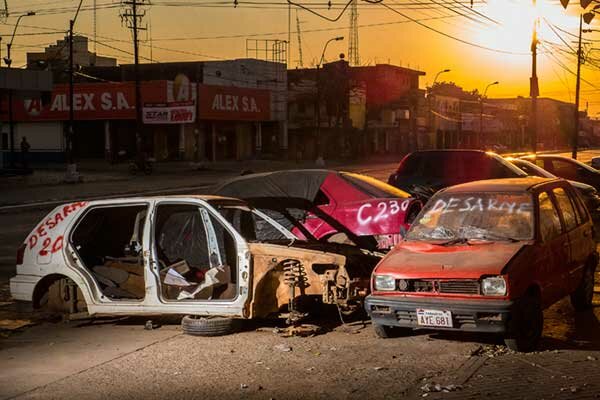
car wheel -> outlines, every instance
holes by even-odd
[[[593,299],[595,279],[595,268],[591,267],[587,267],[585,271],[581,282],[577,289],[570,296],[573,307],[578,311],[583,311],[591,308]]]
[[[535,349],[542,335],[544,319],[539,295],[535,294],[531,294],[518,301],[514,306],[514,311],[508,323],[508,328],[504,340],[507,347],[511,350],[521,352],[529,352]]]
[[[190,335],[199,336],[218,336],[227,335],[236,332],[239,327],[239,321],[233,318],[215,317],[204,317],[191,315],[187,315],[182,318],[181,324],[183,332]]]
[[[410,329],[384,325],[374,323],[372,324],[376,335],[380,338],[385,338],[383,339],[398,337],[403,336],[409,333]]]

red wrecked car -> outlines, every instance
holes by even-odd
[[[354,173],[315,169],[313,170],[288,170],[247,175],[235,178],[217,187],[213,193],[222,196],[241,198],[270,216],[289,229],[301,239],[311,239],[350,242],[371,249],[389,249],[399,242],[412,221],[422,207],[421,202],[413,198],[407,193],[372,177]]]
[[[569,294],[576,310],[591,308],[594,288],[594,273],[599,259],[592,236],[593,225],[590,216],[577,192],[566,180],[534,177],[480,181],[454,186],[439,192],[428,202],[411,227],[404,241],[391,251],[376,267],[372,276],[372,294],[367,297],[365,306],[372,319],[376,333],[382,337],[388,337],[405,328],[422,328],[500,333],[504,335],[506,345],[513,350],[528,351],[535,347],[542,334],[543,310]]]

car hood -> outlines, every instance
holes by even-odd
[[[435,278],[466,278],[477,279],[484,275],[499,275],[508,262],[529,242],[482,242],[474,244],[466,244],[443,246],[424,242],[412,241],[407,241],[399,244],[379,263],[375,270],[376,274],[387,274],[408,279]]]

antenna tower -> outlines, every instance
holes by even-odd
[[[350,21],[349,44],[349,48],[348,52],[349,64],[352,66],[360,66],[359,49],[358,19],[358,0],[353,0],[353,1],[350,7]]]

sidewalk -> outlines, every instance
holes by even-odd
[[[37,169],[32,175],[0,178],[0,212],[14,211],[20,209],[39,207],[47,207],[51,203],[79,199],[91,199],[110,196],[114,197],[129,195],[145,195],[165,193],[177,193],[198,191],[239,175],[243,171],[263,172],[286,169],[317,168],[313,160],[300,163],[260,160],[239,162],[223,162],[206,164],[206,168],[198,168],[187,162],[179,162],[159,163],[155,165],[153,175],[130,175],[126,164],[110,165],[103,161],[83,163],[78,167],[83,179],[83,183],[71,184],[63,182],[65,172],[62,165],[54,165],[49,168]],[[391,165],[386,159],[368,162],[359,160],[344,166],[342,162],[327,162],[326,168],[368,171],[371,168],[385,168]]]

